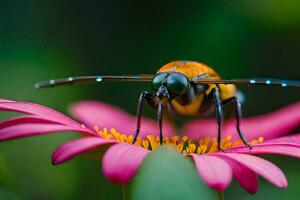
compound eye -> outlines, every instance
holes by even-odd
[[[154,90],[158,90],[159,88],[163,83],[164,82],[167,75],[167,73],[162,73],[158,74],[153,78],[152,83],[152,87]]]
[[[167,81],[167,86],[170,91],[174,94],[177,95],[181,95],[185,93],[188,90],[189,86],[189,82],[187,78],[183,75],[178,73],[174,74],[172,74],[168,76]]]

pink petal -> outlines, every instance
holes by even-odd
[[[277,166],[266,160],[261,158],[249,155],[244,154],[232,153],[217,153],[213,155],[229,159],[232,159],[242,165],[243,165],[253,171],[267,180],[271,183],[280,188],[283,189],[287,187],[288,183],[286,178],[282,171]]]
[[[233,172],[233,176],[244,189],[251,194],[255,194],[257,192],[258,186],[258,179],[256,173],[253,172],[253,171],[241,164],[232,159],[229,159],[225,157],[221,157],[231,166]]]
[[[103,158],[102,165],[102,169],[105,176],[111,181],[118,184],[124,184],[133,178],[142,162],[147,155],[151,151],[148,151],[140,147],[123,143],[118,144],[114,145],[108,149]]]
[[[9,102],[14,102],[16,101],[6,99],[0,98],[0,103]]]
[[[236,147],[226,150],[226,152],[236,153],[255,154],[276,154],[294,157],[296,158],[300,158],[300,144],[286,143],[265,143],[261,144],[254,145],[251,151],[248,147],[240,146],[242,147]]]
[[[42,116],[47,118],[50,120],[61,123],[76,127],[81,126],[79,123],[66,116],[65,115],[50,108],[40,105],[32,103],[26,102],[19,102],[7,101],[5,100],[0,102],[0,110],[4,111],[8,111],[24,113],[34,115]]]
[[[52,163],[55,165],[60,164],[69,160],[79,155],[84,152],[88,151],[106,144],[111,144],[116,143],[116,141],[104,139],[99,137],[85,137],[83,138],[67,142],[57,148],[52,154]]]
[[[242,129],[248,140],[255,139],[261,136],[267,139],[275,138],[285,134],[296,128],[300,125],[300,102],[298,102],[278,110],[274,112],[254,117],[246,118],[242,120]],[[217,135],[216,121],[212,119],[206,120],[197,120],[191,121],[185,124],[184,129],[184,133],[188,134],[191,138],[199,138],[207,136],[211,136],[213,137]],[[229,134],[232,135],[234,134],[234,139],[238,138],[235,127],[235,120],[230,120],[224,123],[223,130],[224,136]]]
[[[275,138],[268,140],[264,141],[267,143],[289,143],[300,144],[300,133],[296,133],[298,134],[294,134],[292,135],[286,136]]]
[[[40,117],[36,116],[20,116],[22,117],[18,117],[12,118],[8,120],[0,122],[0,140],[7,140],[38,135],[46,134],[56,132],[69,131],[73,132],[77,132],[91,134],[95,134],[94,132],[86,128],[78,127],[67,126],[67,125],[56,123]]]
[[[92,101],[84,101],[72,105],[70,109],[71,113],[79,120],[89,127],[94,127],[96,124],[100,129],[105,128],[115,128],[120,132],[126,134],[133,134],[136,129],[136,117],[129,114],[119,108],[113,106],[102,102]],[[156,121],[151,119],[146,118],[142,118],[140,135],[143,137],[150,134],[155,135],[159,135],[158,125]],[[168,136],[174,135],[175,131],[172,125],[168,122],[164,122],[163,127],[163,135]]]
[[[232,179],[232,171],[230,166],[225,161],[220,158],[213,156],[208,155],[204,155],[190,154],[189,156],[193,158],[197,171],[199,175],[208,186],[216,190],[221,192],[225,190],[228,186],[230,183]]]
[[[65,125],[58,122],[51,121],[51,120],[45,117],[30,115],[24,115],[26,116],[21,116],[9,118],[8,120],[1,121],[0,124],[0,129],[4,129],[3,128],[15,125],[18,125],[23,123],[38,122],[43,123],[58,124]]]
[[[216,137],[217,135],[217,123],[215,119],[195,119],[197,120],[187,121],[183,127],[183,133],[189,136],[190,138],[197,139],[203,138],[207,136]]]

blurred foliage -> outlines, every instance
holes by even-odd
[[[205,183],[201,181],[192,160],[177,153],[175,149],[163,147],[154,151],[145,159],[136,176],[131,183],[131,189],[129,193],[129,199],[136,200],[170,199],[175,200],[179,200],[183,199],[188,200],[208,200],[217,199],[217,193],[208,187]]]
[[[141,90],[151,90],[148,84],[105,84],[101,87],[93,86],[64,87],[37,91],[32,88],[36,81],[73,75],[106,74],[127,74],[154,73],[162,65],[172,60],[179,59],[200,61],[212,66],[226,78],[245,77],[276,77],[299,79],[300,70],[298,60],[300,49],[300,22],[299,1],[295,0],[278,1],[280,0],[252,1],[247,0],[221,1],[139,1],[135,0],[125,1],[70,1],[46,0],[42,1],[32,0],[0,1],[0,97],[35,102],[49,106],[64,112],[70,102],[88,99],[97,99],[123,107],[129,112],[135,113],[137,98]],[[9,199],[83,199],[120,199],[122,190],[105,180],[101,174],[101,166],[99,162],[85,158],[78,158],[61,166],[53,167],[50,162],[50,153],[56,146],[75,137],[71,134],[60,133],[51,135],[1,143],[0,148],[1,155],[0,170],[0,196]],[[244,107],[244,115],[252,115],[267,112],[300,99],[296,89],[270,88],[251,88],[241,87],[248,98]],[[275,199],[281,195],[293,198],[298,192],[300,175],[294,166],[299,166],[299,160],[276,157],[275,161],[283,168],[289,179],[289,188],[284,191],[277,190],[262,180],[257,196],[251,196],[251,199]],[[239,188],[237,184],[233,184],[225,195],[234,199],[244,199],[249,196]],[[152,112],[149,108],[145,114],[151,116]],[[1,114],[1,120],[7,115]]]

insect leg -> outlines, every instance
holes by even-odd
[[[218,150],[222,150],[221,147],[221,134],[223,118],[223,109],[220,94],[219,88],[214,88],[212,91],[214,99],[214,102],[216,114],[218,127],[218,136],[217,140],[218,144]]]
[[[162,104],[159,104],[158,106],[157,117],[159,125],[160,137],[160,143],[162,146],[163,142],[162,128],[163,112],[163,108]]]
[[[240,119],[242,118],[241,105],[241,104],[238,98],[236,97],[232,97],[222,102],[223,106],[226,107],[230,106],[234,106],[234,109],[236,121],[236,128],[238,133],[244,144],[248,146],[251,150],[252,147],[251,144],[249,144],[246,138],[240,128]]]
[[[145,91],[141,93],[138,101],[137,110],[137,119],[136,130],[134,136],[133,142],[132,143],[134,144],[136,142],[138,135],[140,131],[141,118],[143,105],[144,104],[144,100],[146,100],[149,104],[154,105],[154,98],[152,94],[148,92],[145,92]]]

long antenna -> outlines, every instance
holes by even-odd
[[[240,79],[224,80],[202,79],[194,81],[195,83],[204,84],[242,84],[250,86],[253,85],[267,85],[285,87],[300,87],[300,81],[291,80],[277,79],[272,79],[258,78],[256,79]]]
[[[99,75],[100,76],[83,76],[71,77],[59,79],[55,79],[39,82],[35,84],[35,88],[40,89],[38,88],[52,87],[60,85],[71,85],[75,83],[99,83],[107,81],[118,81],[137,82],[144,82],[151,81],[153,77],[153,75],[143,75],[131,76],[123,75],[119,76],[115,75],[107,75],[103,76]]]

